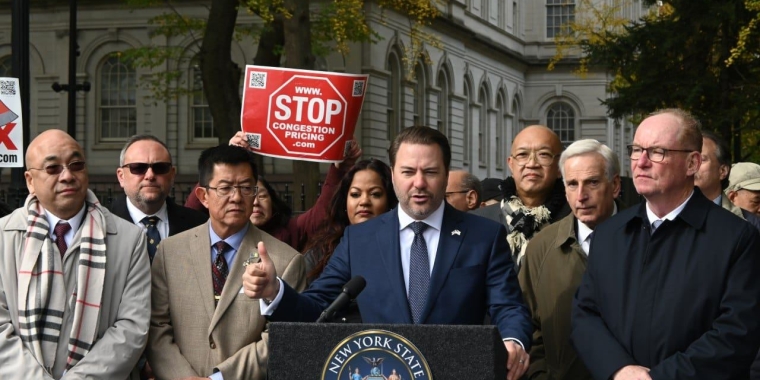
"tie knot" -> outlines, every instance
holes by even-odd
[[[663,220],[658,220],[660,219],[656,220],[652,223],[652,229],[654,230],[658,228],[663,222]]]
[[[229,246],[225,241],[221,240],[215,243],[214,242],[214,247],[215,247],[217,251],[217,255],[223,255]]]
[[[417,221],[419,222],[412,222],[411,227],[416,236],[417,235],[418,235],[425,231],[425,230],[428,226],[426,223]]]
[[[62,238],[71,228],[71,226],[66,222],[59,222],[54,228],[54,233],[57,238]]]
[[[160,218],[154,215],[152,216],[147,216],[142,219],[141,222],[143,224],[147,227],[151,227],[156,226],[160,219]]]

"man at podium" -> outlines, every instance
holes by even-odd
[[[366,289],[356,298],[363,321],[367,323],[479,325],[483,323],[487,313],[498,328],[508,352],[508,380],[518,379],[528,367],[530,338],[532,331],[529,312],[523,302],[506,239],[506,228],[499,223],[459,211],[444,202],[451,152],[447,138],[439,131],[426,127],[410,127],[399,133],[389,150],[394,189],[399,200],[399,207],[371,220],[347,228],[341,241],[323,272],[302,295],[279,279],[265,249],[260,250],[261,262],[247,267],[242,279],[246,296],[260,300],[261,314],[274,321],[315,321],[327,306],[340,295],[344,285],[355,275],[366,278]]]

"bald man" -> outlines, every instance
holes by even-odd
[[[150,314],[150,276],[145,237],[140,228],[113,215],[103,207],[88,187],[89,181],[84,152],[76,141],[60,130],[49,130],[41,134],[31,142],[27,150],[25,179],[30,193],[23,206],[0,220],[0,245],[3,253],[0,257],[0,363],[0,378],[58,379],[63,378],[139,379],[135,366],[146,343]]]
[[[557,135],[549,128],[539,125],[534,125],[525,128],[515,137],[507,163],[512,173],[512,177],[507,177],[500,185],[504,197],[501,202],[472,211],[476,214],[499,222],[506,226],[508,231],[507,240],[510,246],[516,270],[521,263],[528,243],[535,233],[546,226],[570,214],[570,208],[567,203],[558,163],[562,149],[562,145]]]
[[[445,193],[446,202],[458,210],[465,212],[479,208],[482,189],[479,179],[474,175],[468,172],[461,170],[450,170]]]

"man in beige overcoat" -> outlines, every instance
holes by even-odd
[[[84,152],[75,140],[61,130],[47,130],[32,141],[27,150],[25,179],[30,194],[22,207],[0,220],[0,355],[0,379],[139,379],[135,366],[146,344],[149,322],[150,276],[145,237],[141,229],[113,215],[99,203],[93,192],[88,190],[89,181]]]
[[[253,154],[237,146],[222,145],[204,151],[199,160],[199,185],[195,194],[209,211],[209,222],[164,240],[159,245],[152,267],[152,309],[147,357],[157,379],[206,378],[230,380],[241,379],[265,379],[267,358],[266,320],[260,314],[258,301],[250,299],[242,293],[242,276],[245,264],[256,259],[254,254],[258,250],[266,250],[284,281],[300,291],[305,287],[305,273],[303,257],[290,247],[252,225],[249,220],[256,191],[257,175]]]
[[[562,153],[559,162],[565,186],[566,197],[573,213],[540,231],[528,244],[524,262],[518,276],[525,300],[531,312],[534,329],[530,366],[525,376],[531,380],[591,380],[592,377],[576,354],[570,342],[572,300],[586,269],[590,241],[594,228],[618,211],[615,201],[621,190],[619,161],[611,149],[595,140],[588,139],[574,142]]]

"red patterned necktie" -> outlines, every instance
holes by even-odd
[[[54,228],[54,235],[57,237],[55,242],[59,250],[62,259],[67,250],[67,244],[63,236],[72,228],[67,222],[59,222]]]
[[[216,258],[212,267],[212,277],[214,289],[215,302],[218,303],[228,275],[229,271],[227,263],[224,257],[224,252],[230,247],[225,241],[220,241],[214,244],[217,252]]]

